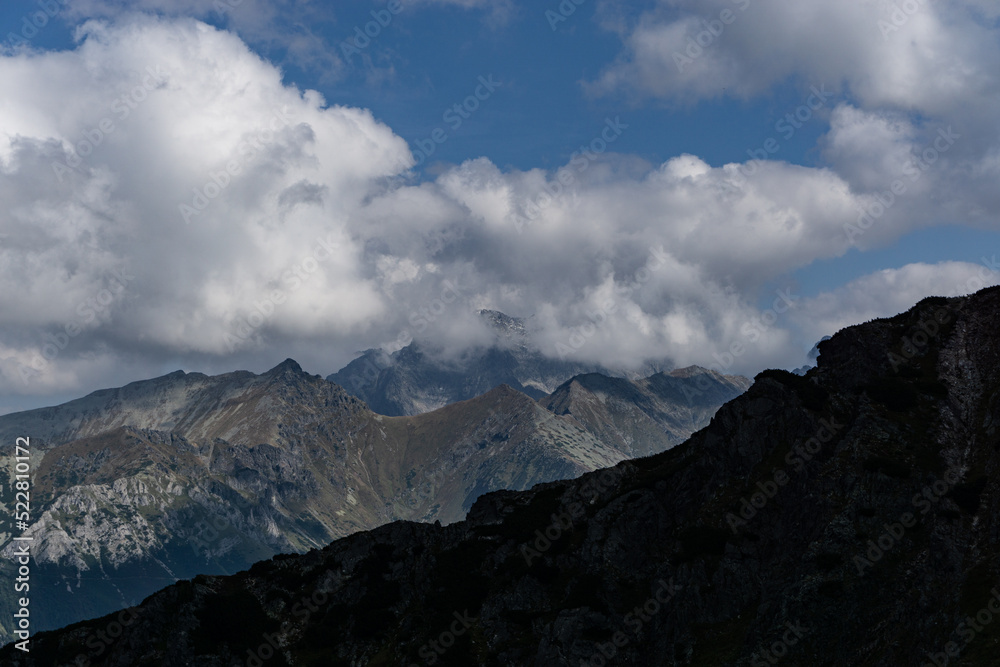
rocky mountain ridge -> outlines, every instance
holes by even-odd
[[[34,577],[43,592],[35,599],[36,629],[52,628],[127,606],[164,585],[199,574],[229,574],[277,553],[304,551],[395,519],[452,522],[462,519],[478,495],[498,489],[525,489],[539,482],[569,478],[622,461],[634,451],[621,442],[601,439],[573,416],[553,414],[531,398],[503,384],[476,398],[413,417],[381,417],[335,384],[305,373],[290,359],[264,374],[237,372],[213,377],[181,372],[111,390],[103,390],[64,405],[0,417],[0,438],[31,437],[33,480],[32,524]],[[682,440],[675,431],[650,432],[645,449],[658,452]],[[676,405],[678,416],[691,432],[711,415]],[[10,557],[12,528],[5,524],[0,535],[4,555]],[[0,499],[13,501],[7,475],[0,475]],[[0,612],[13,606],[12,591],[0,593]],[[2,577],[12,574],[12,559],[0,562]],[[9,624],[0,620],[0,637],[9,637]]]
[[[467,350],[458,358],[451,358],[416,341],[391,353],[378,349],[367,350],[339,371],[326,377],[366,403],[379,414],[395,416],[418,414],[479,395],[500,384],[506,384],[536,399],[541,399],[575,376],[592,373],[635,380],[670,369],[673,365],[666,360],[650,363],[639,369],[611,369],[600,365],[553,358],[544,354],[533,345],[526,320],[492,310],[482,310],[479,315],[493,333],[494,341],[488,346]]]
[[[603,442],[611,444],[631,458],[647,456],[663,451],[686,440],[697,428],[691,426],[707,424],[721,405],[731,398],[744,392],[752,382],[743,376],[730,376],[696,367],[690,367],[669,372],[662,372],[634,381],[592,373],[575,377],[541,400],[541,404],[554,414],[568,416]]]
[[[905,314],[845,329],[820,345],[819,365],[804,377],[781,371],[761,372],[748,392],[726,404],[706,427],[681,446],[572,480],[541,484],[525,492],[492,492],[477,499],[466,520],[446,527],[401,521],[349,537],[303,555],[275,557],[233,577],[201,577],[165,588],[135,609],[128,624],[96,654],[86,643],[116,620],[108,616],[36,637],[33,657],[19,656],[8,646],[0,655],[12,665],[59,664],[80,655],[100,665],[231,665],[234,661],[286,665],[761,665],[995,665],[1000,654],[1000,404],[1000,287],[968,297],[926,299]]]

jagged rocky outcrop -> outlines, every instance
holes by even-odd
[[[631,458],[646,456],[663,451],[686,440],[691,434],[707,424],[720,405],[745,391],[752,382],[743,376],[731,376],[697,367],[690,367],[669,372],[662,372],[638,380],[610,377],[598,374],[588,374],[575,377],[541,400],[542,404],[555,414],[569,416],[604,443],[612,444]]]
[[[670,368],[668,361],[652,363],[639,370],[622,370],[546,356],[533,346],[525,320],[492,310],[481,310],[480,315],[495,336],[492,345],[465,351],[460,358],[452,358],[414,342],[390,354],[380,349],[370,349],[327,378],[363,400],[377,413],[394,416],[418,414],[479,395],[501,384],[506,384],[534,398],[542,398],[573,377],[588,373],[635,379]]]
[[[819,354],[819,344],[826,340],[829,340],[830,336],[825,336],[811,348],[807,355],[808,363],[791,371],[798,375],[806,375],[811,368],[815,367],[817,358]]]
[[[238,372],[214,377],[183,372],[96,393],[61,406],[0,417],[0,437],[12,443],[16,437],[31,436],[33,458],[32,521],[34,576],[44,593],[33,598],[34,629],[49,629],[125,607],[169,583],[201,574],[230,574],[277,553],[306,551],[344,536],[398,519],[449,523],[462,519],[479,495],[499,489],[526,489],[540,482],[570,478],[632,457],[636,448],[605,436],[569,415],[555,415],[528,396],[503,384],[473,399],[409,418],[378,415],[337,385],[305,373],[290,359],[265,374]],[[16,596],[10,587],[0,592],[0,642],[11,638],[9,618]],[[1,535],[0,577],[13,577],[11,529],[6,525]],[[651,431],[645,447],[660,452],[674,441]],[[0,499],[12,501],[7,475],[0,474]],[[739,390],[715,397],[717,407]],[[689,433],[702,424],[690,422]]]
[[[280,665],[761,665],[995,665],[1000,651],[1000,328],[1000,288],[963,298],[924,300],[906,314],[846,329],[822,344],[817,367],[803,377],[780,371],[761,372],[748,392],[725,405],[708,426],[679,447],[571,480],[540,485],[526,492],[496,492],[480,497],[464,522],[445,526],[400,522],[348,537],[304,555],[275,557],[233,577],[200,577],[168,587],[139,605],[118,637],[90,650],[87,643],[117,619],[106,617],[35,637],[32,659],[5,648],[0,659],[11,665],[55,664],[81,655],[99,665],[229,665],[234,663]]]

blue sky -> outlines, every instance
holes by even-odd
[[[329,14],[328,21],[315,27],[324,45],[344,61],[335,76],[321,65],[303,65],[281,45],[262,40],[249,40],[258,51],[282,68],[286,83],[321,91],[329,102],[367,108],[411,143],[427,138],[436,127],[447,127],[442,114],[475,91],[479,77],[493,75],[504,86],[437,149],[432,162],[457,163],[484,155],[500,166],[522,169],[559,167],[583,144],[589,143],[608,117],[620,116],[630,129],[614,147],[619,152],[635,155],[656,164],[683,153],[697,154],[713,166],[746,159],[746,150],[758,148],[773,135],[775,122],[800,103],[798,89],[780,87],[762,99],[735,100],[722,97],[697,104],[645,103],[619,96],[595,98],[586,94],[581,83],[594,78],[620,52],[621,39],[595,22],[595,2],[587,2],[553,30],[545,14],[559,3],[519,8],[509,22],[496,26],[488,12],[450,6],[419,10],[405,9],[365,47],[344,58],[344,43],[352,47],[356,29],[372,22],[371,11],[384,11],[385,3],[354,2]],[[825,128],[822,121],[810,123],[789,142],[783,143],[781,157],[797,164],[815,164],[814,144]],[[43,49],[73,49],[72,24],[57,17],[31,43]],[[13,0],[0,10],[6,33],[40,8],[35,0]],[[233,25],[237,6],[225,14],[213,10],[200,18],[221,28]]]
[[[0,411],[40,404],[169,370],[262,370],[290,355],[324,375],[344,365],[357,350],[414,337],[455,349],[483,342],[472,311],[487,306],[531,318],[544,352],[631,366],[657,357],[712,366],[785,289],[797,296],[796,306],[725,371],[751,373],[769,366],[796,367],[815,339],[855,322],[900,311],[928,293],[955,294],[1000,280],[990,261],[998,244],[998,9],[986,0],[949,0],[931,4],[785,2],[761,0],[586,1],[553,28],[549,20],[560,4],[501,0],[404,0],[394,16],[383,2],[355,2],[337,7],[287,0],[243,0],[222,14],[192,0],[70,0],[30,38],[30,49],[9,48],[0,60],[0,143],[1,253],[6,253],[0,302]],[[217,201],[182,220],[185,205],[236,152],[239,141],[267,121],[281,101],[297,118],[254,154],[252,172],[228,177]],[[65,179],[48,167],[73,153],[148,65],[167,78],[142,93],[131,114]],[[56,355],[44,342],[73,323],[86,300],[108,289],[108,273],[116,266],[135,276]],[[25,22],[64,3],[12,0],[0,7],[0,33],[7,48]],[[468,285],[459,302],[422,331],[414,330],[412,313],[433,302],[448,278]],[[339,249],[307,283],[288,277],[318,238],[334,233]],[[579,162],[579,150],[601,136],[611,119],[621,128],[606,151]],[[671,258],[634,289],[623,288],[657,248]],[[372,12],[391,19],[368,44],[353,42],[357,29],[374,26]],[[869,229],[850,228],[881,201],[886,212]],[[272,311],[260,300],[278,289],[283,297]],[[467,100],[477,107],[460,117],[448,110]],[[783,117],[806,113],[792,132]],[[438,132],[433,157],[420,156]],[[549,199],[561,173],[568,183]],[[922,154],[935,160],[914,172]],[[499,82],[487,95],[481,80]],[[580,336],[596,320],[596,334]]]

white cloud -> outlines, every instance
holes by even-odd
[[[119,25],[88,23],[81,31],[82,44],[74,52],[25,55],[0,60],[0,87],[20,93],[0,111],[0,155],[5,163],[0,192],[5,204],[1,307],[21,335],[16,361],[30,365],[45,332],[72,330],[74,346],[48,367],[64,368],[71,357],[106,346],[138,346],[176,353],[223,354],[235,322],[253,313],[261,299],[278,290],[284,298],[283,315],[267,325],[278,334],[295,329],[295,335],[328,335],[365,326],[384,306],[373,276],[364,274],[358,249],[348,243],[350,214],[411,160],[406,143],[362,110],[326,105],[319,95],[282,86],[279,71],[250,52],[238,38],[192,20],[167,21],[145,18]],[[319,242],[341,244],[325,252],[316,247]],[[110,290],[115,298],[88,307]],[[118,270],[133,278],[113,283]],[[49,382],[60,382],[53,372],[44,373]],[[181,206],[189,206],[187,224]]]
[[[473,311],[485,306],[529,317],[544,352],[622,366],[660,357],[751,373],[764,366],[792,366],[819,336],[872,311],[904,308],[966,268],[910,268],[807,301],[784,290],[759,309],[760,290],[818,259],[839,257],[851,247],[881,245],[909,230],[956,217],[995,227],[998,150],[976,133],[986,117],[967,112],[970,140],[955,142],[858,236],[846,231],[937,137],[938,126],[916,121],[901,110],[839,104],[822,148],[829,168],[809,168],[771,160],[713,167],[694,155],[681,155],[657,166],[621,154],[574,161],[556,170],[504,171],[485,158],[465,162],[421,184],[407,171],[415,162],[405,142],[365,110],[327,104],[318,93],[285,86],[279,70],[253,53],[239,37],[196,21],[135,15],[111,23],[89,22],[74,51],[0,57],[0,90],[12,91],[0,109],[0,311],[0,370],[10,393],[64,393],[100,384],[113,385],[177,368],[209,372],[261,366],[293,355],[317,373],[335,370],[348,351],[428,337],[453,351],[488,340]],[[35,364],[43,371],[23,382],[22,373]],[[77,166],[53,168],[72,159],[81,153]]]
[[[76,21],[91,19],[123,19],[145,12],[173,18],[191,17],[209,21],[219,21],[248,41],[256,45],[286,50],[286,57],[290,62],[321,72],[326,79],[336,79],[342,74],[344,65],[334,48],[323,39],[321,27],[335,22],[337,14],[333,6],[295,0],[70,0],[64,12],[67,18]]]
[[[999,198],[996,187],[1000,149],[1000,71],[993,64],[1000,61],[996,4],[973,0],[833,3],[817,0],[789,3],[760,2],[755,0],[659,0],[652,10],[644,12],[627,29],[615,24],[623,40],[623,52],[587,89],[594,94],[619,94],[683,104],[725,96],[755,98],[789,82],[801,86],[804,100],[813,86],[835,92],[829,129],[821,143],[823,161],[854,193],[863,210],[870,210],[895,184],[902,192],[893,197],[893,215],[853,239],[861,249],[884,245],[921,226],[957,221],[996,229]],[[952,140],[942,145],[942,131]]]
[[[920,300],[928,296],[957,296],[969,294],[983,288],[1000,284],[1000,275],[997,271],[994,256],[980,265],[963,262],[944,262],[932,265],[922,263],[910,264],[898,269],[888,269],[864,276],[834,291],[821,294],[805,301],[794,312],[794,319],[807,337],[818,341],[823,335],[829,335],[843,328],[878,318],[889,317],[907,310]]]
[[[893,14],[894,3],[879,1],[835,3],[813,0],[791,3],[762,2],[758,0],[659,0],[655,8],[642,14],[625,35],[624,51],[591,86],[595,94],[623,88],[642,95],[681,100],[728,95],[751,97],[793,77],[834,86],[844,85],[865,105],[941,111],[953,109],[956,97],[996,79],[994,26],[980,14],[986,4],[960,0],[912,0],[913,12]]]

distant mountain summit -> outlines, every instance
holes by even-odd
[[[532,345],[526,321],[494,310],[481,310],[480,315],[490,326],[495,336],[493,345],[468,351],[464,357],[453,360],[444,360],[414,342],[390,354],[380,349],[370,349],[326,379],[345,388],[348,392],[364,401],[376,412],[389,416],[415,415],[479,395],[501,384],[506,384],[534,398],[542,398],[574,376],[590,373],[635,379],[673,367],[667,359],[634,370],[613,369],[598,365],[555,359],[544,355]]]
[[[612,444],[631,458],[647,456],[661,452],[683,442],[694,432],[708,424],[720,405],[747,390],[752,383],[747,377],[725,375],[694,366],[666,373],[662,372],[636,380],[609,377],[598,374],[587,374],[572,378],[540,402],[554,414],[569,416],[606,444]]]
[[[528,341],[528,334],[524,319],[509,316],[499,311],[484,309],[480,311],[480,316],[488,322],[500,338],[517,344],[526,346]]]
[[[229,577],[200,577],[168,587],[141,603],[118,637],[99,644],[101,665],[415,665],[683,665],[688,666],[997,665],[1000,650],[1000,287],[968,297],[925,299],[905,314],[845,329],[820,345],[819,365],[804,377],[783,371],[762,371],[747,392],[723,406],[708,426],[669,451],[521,492],[501,491],[479,497],[463,522],[443,526],[402,521],[348,537],[306,554],[276,558]],[[574,419],[609,419],[616,429],[621,408],[650,405],[666,376],[635,388],[589,377],[574,379],[554,401]],[[34,637],[30,657],[7,646],[0,653],[0,662],[14,667],[68,663],[116,623],[113,615]],[[601,395],[613,404],[604,411],[590,397]],[[655,410],[635,408],[655,420]]]
[[[241,371],[215,376],[180,371],[115,389],[102,390],[63,405],[0,416],[0,441],[12,443],[19,437],[31,437],[33,479],[31,494],[32,577],[41,588],[32,598],[32,629],[49,629],[123,608],[171,582],[201,574],[233,573],[278,553],[301,552],[396,519],[450,523],[462,519],[480,495],[501,489],[522,490],[544,482],[572,477],[637,456],[663,451],[707,423],[717,407],[743,390],[739,382],[726,384],[704,370],[685,379],[650,379],[633,386],[629,380],[584,376],[542,403],[506,384],[454,372],[446,377],[467,392],[489,385],[489,392],[417,416],[381,416],[336,384],[305,372],[290,358],[262,375]],[[11,526],[0,526],[0,580],[17,577]],[[0,590],[0,642],[10,638],[16,595],[12,586]],[[497,316],[499,334],[515,341],[522,333],[516,320]],[[492,355],[512,355],[499,362],[483,356],[482,366],[498,368],[517,358],[516,348],[496,348]],[[13,477],[14,457],[0,458],[0,483]],[[673,395],[656,388],[661,382],[678,384]],[[606,400],[607,425],[594,406]],[[14,497],[7,486],[0,495],[5,503]]]

